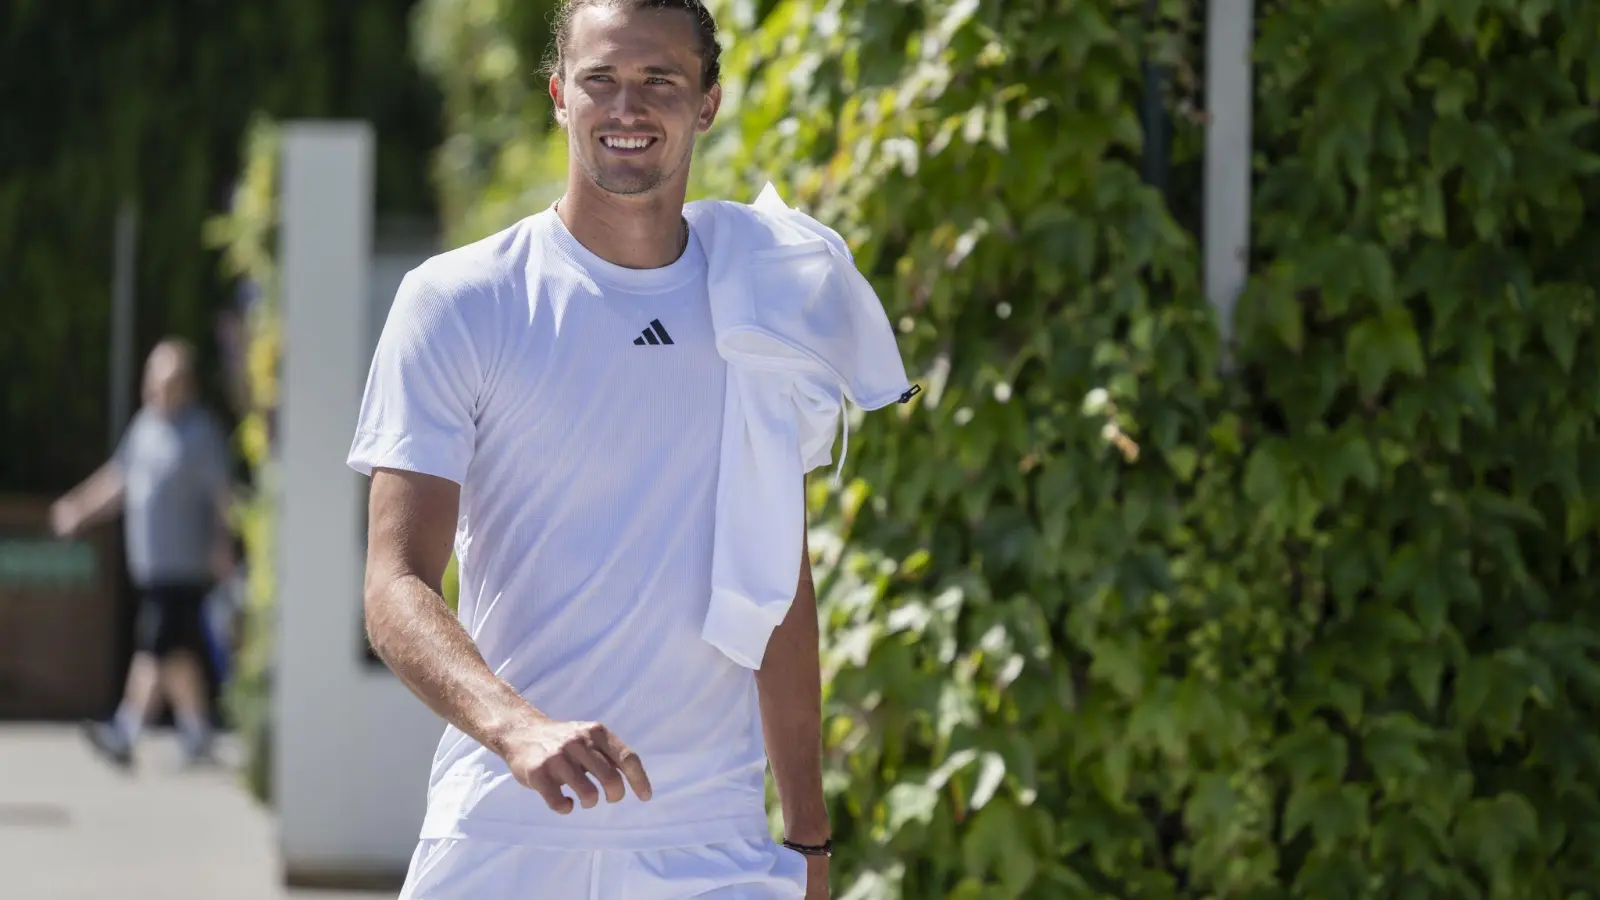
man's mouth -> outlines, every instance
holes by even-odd
[[[601,142],[609,149],[616,151],[633,152],[645,150],[654,144],[658,139],[654,137],[632,137],[606,136],[601,138]]]

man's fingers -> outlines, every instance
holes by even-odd
[[[568,756],[582,769],[593,775],[603,789],[608,802],[616,803],[624,799],[626,791],[623,777],[602,753],[583,744],[577,744],[568,748]]]
[[[562,815],[569,814],[573,808],[573,801],[562,793],[559,784],[549,775],[542,772],[534,771],[525,783],[531,788],[538,792],[552,810]]]
[[[627,750],[623,755],[620,767],[638,797],[643,800],[651,799],[653,792],[648,776],[638,755],[631,750]]]
[[[635,794],[642,800],[651,800],[652,789],[648,776],[638,755],[617,737],[608,732],[606,741],[599,745],[604,748],[606,755],[624,775]]]
[[[581,768],[564,756],[556,756],[547,761],[546,768],[559,783],[564,783],[570,787],[584,808],[589,809],[597,805],[599,801],[599,794],[595,786],[586,776]]]

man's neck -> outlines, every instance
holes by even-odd
[[[575,239],[596,256],[615,265],[636,269],[652,269],[670,265],[682,255],[688,235],[682,213],[686,188],[668,186],[644,196],[622,197],[601,191],[578,176],[570,180],[568,190],[557,204],[557,213]]]

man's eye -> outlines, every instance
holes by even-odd
[[[661,84],[665,84],[669,83],[667,78],[657,76],[654,76],[647,78],[647,83]]]
[[[594,75],[589,78],[593,82],[604,82],[610,80],[610,76],[604,75]]]

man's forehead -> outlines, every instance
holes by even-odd
[[[571,20],[570,49],[575,60],[588,65],[613,64],[619,61],[616,57],[649,53],[677,55],[695,53],[694,24],[687,12],[677,9],[627,9],[609,6],[588,6],[578,11]]]

